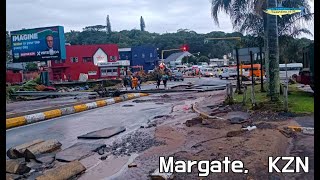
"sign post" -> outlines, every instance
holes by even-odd
[[[263,81],[264,83],[263,76],[263,64],[262,51],[262,47],[259,47],[260,51],[260,56],[261,70],[261,92],[266,92],[264,89],[264,88]]]
[[[240,64],[239,59],[238,48],[236,48],[236,54],[237,68],[237,87],[236,91],[238,94],[242,94],[244,92],[241,91],[240,76],[239,74],[240,68],[239,69]]]

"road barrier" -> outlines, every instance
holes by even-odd
[[[6,129],[8,129],[16,127],[34,123],[54,118],[79,112],[81,112],[92,109],[109,105],[116,103],[141,97],[150,95],[146,93],[133,93],[131,94],[125,94],[118,97],[108,99],[104,100],[101,100],[89,103],[72,106],[59,109],[52,110],[39,113],[32,114],[23,116],[6,119]]]

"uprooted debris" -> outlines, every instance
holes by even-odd
[[[120,141],[114,142],[110,145],[105,148],[105,152],[109,152],[115,156],[120,156],[125,155],[129,156],[133,153],[139,153],[148,149],[154,146],[159,146],[164,144],[164,142],[158,141],[156,140],[146,133],[140,132],[136,132],[128,135],[122,138]]]
[[[279,129],[279,133],[280,131],[285,137],[290,138],[295,137],[296,136],[295,131],[289,128],[286,127],[282,129]]]

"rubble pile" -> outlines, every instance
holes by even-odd
[[[39,180],[44,179],[69,179],[82,173],[87,169],[78,161],[74,161],[62,164],[56,160],[56,154],[60,149],[62,145],[60,142],[54,139],[46,140],[39,139],[20,145],[11,148],[7,151],[7,155],[10,159],[6,159],[6,179],[35,179]]]
[[[122,156],[124,155],[129,156],[133,153],[139,153],[144,151],[154,146],[158,146],[166,144],[164,142],[158,141],[156,140],[146,133],[140,132],[136,132],[126,136],[119,141],[115,142],[111,145],[110,145],[105,148],[105,152],[108,152],[115,156]]]

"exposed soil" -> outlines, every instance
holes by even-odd
[[[291,125],[297,125],[296,121],[290,120],[292,116],[284,114],[258,111],[259,112],[250,113],[249,124],[230,124],[227,120],[207,119],[198,118],[190,115],[197,115],[192,112],[179,113],[179,118],[175,115],[163,124],[157,124],[154,134],[155,140],[166,143],[156,147],[152,147],[141,154],[133,161],[138,167],[128,169],[117,178],[122,179],[148,179],[150,173],[159,167],[159,156],[173,156],[177,160],[222,160],[227,156],[232,160],[242,160],[245,168],[249,170],[249,174],[225,173],[212,173],[204,179],[287,179],[301,177],[304,175],[272,174],[268,173],[268,156],[287,156],[291,154],[299,152],[299,155],[309,155],[312,162],[310,166],[313,169],[314,160],[312,155],[313,151],[313,136],[306,136],[298,134],[294,137],[286,137],[278,130]],[[215,107],[213,102],[220,103],[222,98],[218,96],[205,96],[204,101],[199,102],[200,108],[209,110]],[[196,166],[193,166],[192,173],[177,173],[174,175],[175,179],[199,179]],[[248,125],[254,125],[258,128],[251,131],[244,131],[228,138],[227,133],[239,131]],[[232,111],[247,111],[238,105],[231,105]],[[314,175],[309,173],[307,179],[312,179]],[[226,117],[228,113],[220,113],[221,117]],[[172,109],[182,108],[183,104]],[[308,140],[307,145],[302,140]],[[211,102],[208,107],[203,107],[209,105],[205,102]],[[174,114],[180,111],[173,111]]]

